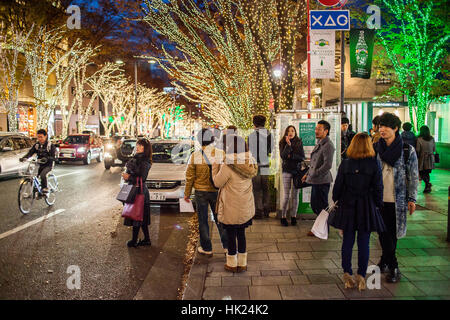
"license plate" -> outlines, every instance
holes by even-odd
[[[64,158],[71,158],[72,156],[72,154],[62,154],[61,156]]]
[[[150,200],[157,201],[165,201],[166,199],[166,198],[165,194],[161,193],[155,193],[151,192],[150,195]]]

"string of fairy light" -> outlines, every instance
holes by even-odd
[[[408,98],[410,118],[416,130],[425,124],[426,115],[432,98],[431,94],[432,84],[440,68],[439,60],[445,55],[445,46],[450,38],[450,34],[445,32],[435,39],[429,30],[433,22],[433,2],[420,3],[416,0],[381,0],[388,12],[393,15],[396,23],[384,25],[377,33],[386,52],[388,57],[392,63],[399,81],[400,89]],[[400,28],[400,32],[393,29]]]
[[[272,63],[277,55],[281,53],[281,60],[285,70],[281,85],[280,103],[287,108],[291,107],[294,91],[292,81],[295,44],[295,17],[298,11],[299,5],[291,1],[280,1],[270,0],[258,1],[204,0],[200,9],[199,4],[191,0],[168,3],[162,0],[146,1],[148,10],[144,19],[153,29],[175,44],[177,49],[182,53],[183,59],[179,59],[162,48],[165,60],[161,65],[179,84],[175,85],[181,94],[192,101],[204,104],[205,111],[216,123],[225,125],[232,124],[244,128],[250,128],[252,116],[257,113],[269,116],[268,104],[270,99],[274,97],[274,85],[280,81],[272,75]]]
[[[25,77],[27,70],[27,66],[25,65],[20,72],[19,57],[23,51],[23,49],[31,34],[31,31],[27,33],[18,31],[12,26],[10,34],[5,30],[1,30],[0,37],[3,43],[0,43],[0,79],[1,83],[0,88],[0,103],[3,107],[8,115],[9,130],[15,132],[19,130],[16,115],[18,112],[19,90]]]

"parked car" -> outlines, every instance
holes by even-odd
[[[185,183],[186,185],[185,175],[189,158],[194,150],[194,145],[192,141],[170,140],[150,140],[152,147],[152,159],[153,163],[147,178],[146,184],[150,192],[150,202],[156,204],[179,204],[179,199],[184,197]]]
[[[32,139],[22,134],[11,133],[5,132],[0,132],[0,177],[15,175],[19,173],[19,171],[26,168],[28,164],[26,163],[22,163],[18,160],[27,154],[29,150],[34,144]]]
[[[130,138],[126,139],[122,138],[116,141],[112,141],[106,145],[106,150],[104,156],[104,163],[105,169],[109,169],[117,166],[124,167],[127,162],[132,158],[134,150],[136,146],[137,139]]]
[[[68,136],[59,146],[59,150],[57,156],[58,162],[63,161],[83,161],[83,163],[87,165],[90,164],[92,159],[96,159],[99,163],[103,161],[103,154],[104,154],[102,142],[99,138],[92,134],[74,134]]]

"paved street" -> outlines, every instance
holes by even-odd
[[[336,229],[330,227],[330,235],[328,241],[306,236],[313,223],[308,214],[297,226],[282,227],[273,212],[270,219],[254,221],[254,225],[247,229],[248,272],[232,274],[224,270],[225,256],[222,251],[216,227],[212,228],[213,232],[213,258],[207,258],[197,254],[190,275],[184,297],[185,300],[212,300],[216,299],[251,300],[357,299],[428,299],[437,300],[450,298],[450,243],[446,241],[447,233],[447,194],[450,172],[443,170],[434,170],[431,176],[434,192],[423,195],[423,183],[419,188],[418,209],[412,216],[408,216],[408,227],[407,236],[399,240],[397,254],[400,269],[403,274],[402,280],[396,284],[387,283],[382,274],[381,288],[359,293],[356,289],[346,290],[343,285],[340,252],[342,241]],[[378,263],[381,253],[377,234],[371,234],[369,266]],[[355,243],[352,264],[355,273],[357,266],[357,247]]]
[[[125,243],[131,238],[131,230],[123,225],[121,215],[121,204],[114,198],[119,190],[120,168],[105,170],[103,164],[94,161],[90,166],[72,163],[58,165],[55,170],[62,191],[57,194],[57,201],[53,207],[48,207],[43,200],[35,201],[33,210],[28,216],[23,216],[18,209],[17,196],[20,178],[0,179],[0,215],[2,222],[0,226],[0,299],[130,299],[142,297],[149,297],[155,299],[175,299],[181,280],[188,228],[186,223],[192,215],[178,214],[178,208],[152,206],[152,223],[150,227],[152,247],[128,248]],[[69,290],[66,285],[68,277],[67,268],[72,265],[79,266],[81,273],[81,290]],[[50,217],[12,234],[8,232],[42,217],[50,213],[58,213]]]

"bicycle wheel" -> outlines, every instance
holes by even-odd
[[[45,201],[47,204],[47,205],[51,206],[55,203],[56,199],[56,193],[58,189],[58,185],[57,180],[55,175],[51,174],[49,176],[48,174],[47,184],[49,191],[47,195],[45,197]]]
[[[21,182],[19,189],[18,198],[19,210],[20,210],[22,214],[28,214],[31,210],[34,198],[33,193],[33,187],[32,180],[30,179],[26,179]]]

